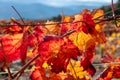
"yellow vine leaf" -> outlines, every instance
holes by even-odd
[[[87,34],[82,31],[78,33],[74,33],[69,36],[70,40],[72,40],[75,45],[78,46],[78,47],[81,51],[85,49],[86,44],[89,40],[93,40],[94,41],[93,37],[89,34]]]
[[[46,61],[45,61],[42,66],[43,68],[47,69],[51,69],[51,68],[47,63]]]
[[[98,18],[101,19],[105,17],[103,16],[101,15],[104,15],[104,11],[101,9],[97,9],[93,15],[94,15],[93,18],[94,19],[100,16],[102,16],[102,17]]]
[[[80,61],[71,60],[71,63],[68,64],[67,69],[68,72],[71,73],[74,76],[75,79],[76,77],[79,78],[81,80],[81,79],[85,79],[85,80],[91,80],[90,76],[89,75],[87,71],[82,71],[84,70],[83,67],[80,66]],[[72,65],[71,65],[72,64]]]
[[[70,16],[64,16],[62,22],[70,22],[71,18]]]

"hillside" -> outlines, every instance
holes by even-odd
[[[81,9],[82,10],[83,8],[94,9],[92,8],[97,8],[100,6],[92,5],[94,6],[80,5],[69,6],[61,7],[57,7],[45,5],[40,3],[26,4],[22,3],[24,4],[18,3],[10,3],[0,2],[1,3],[0,8],[0,19],[10,19],[12,17],[16,18],[14,19],[19,19],[18,15],[17,15],[13,9],[10,7],[13,6],[17,9],[24,19],[44,19],[53,17],[59,15],[61,15],[62,10],[64,10],[64,13],[67,15],[71,15],[77,13],[79,13]]]
[[[111,11],[112,11],[111,6],[112,5],[106,5],[108,6],[104,6],[100,8],[103,9],[105,13]],[[118,2],[114,4],[114,8],[116,9],[120,8],[120,0],[118,0]],[[119,10],[115,11],[116,16],[118,14],[120,14],[120,10]],[[110,15],[112,15],[111,13]],[[108,14],[108,16],[109,16],[109,15]]]

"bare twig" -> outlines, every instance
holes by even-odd
[[[72,30],[68,31],[64,34],[60,36],[63,37],[64,37],[73,33],[77,30],[74,29]]]
[[[20,80],[19,79],[24,71],[20,73],[19,74],[16,78],[16,80]]]
[[[113,0],[111,0],[111,4],[112,12],[114,20],[115,26],[116,24],[116,30],[118,26],[116,20],[114,9],[114,5]]]
[[[9,73],[8,72],[0,72],[0,75],[4,75]],[[18,72],[17,70],[15,71],[11,71],[12,74],[14,74]],[[24,70],[24,72],[30,72],[30,70]]]
[[[22,20],[23,24],[25,24],[25,23],[22,17],[19,12],[18,12],[14,6],[11,6],[16,13],[17,13],[21,20]]]
[[[13,75],[13,79],[20,73],[22,73],[31,63],[39,57],[40,57],[40,54],[37,54],[34,58],[29,61],[27,61],[29,62],[25,64],[18,72]]]
[[[111,0],[111,5],[113,17],[115,18],[114,6],[113,0]]]
[[[102,23],[100,22],[106,21],[110,21],[114,20],[114,17],[112,15],[111,17],[102,19],[102,20],[97,21],[99,22],[95,22],[95,24]],[[117,18],[115,19],[120,18],[120,15],[116,15],[115,18]]]

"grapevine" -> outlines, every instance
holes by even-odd
[[[119,31],[119,26],[117,23],[117,19],[120,18],[120,15],[115,15],[114,11],[113,0],[112,1],[112,12],[108,12],[107,14],[113,13],[113,16],[112,16],[108,18],[103,17],[106,15],[103,10],[99,9],[98,9],[91,11],[87,9],[83,9],[79,14],[77,14],[70,16],[66,16],[62,15],[62,19],[61,22],[47,21],[48,22],[32,25],[26,24],[14,6],[11,7],[17,12],[17,14],[20,16],[22,23],[20,23],[14,19],[12,17],[10,24],[6,25],[0,25],[3,29],[2,36],[0,36],[0,61],[3,64],[1,68],[3,68],[7,69],[8,73],[8,77],[7,78],[11,80],[15,79],[19,79],[20,77],[29,66],[33,66],[30,69],[29,75],[30,80],[92,80],[96,72],[96,69],[94,63],[93,65],[94,60],[94,56],[96,55],[95,49],[99,44],[100,49],[105,51],[103,52],[105,52],[101,60],[102,63],[106,63],[108,64],[104,71],[102,71],[96,79],[99,80],[111,80],[115,78],[120,78],[120,59],[119,57],[115,58],[113,54],[114,54],[115,50],[114,46],[111,47],[107,40],[104,30],[104,27],[107,22],[114,20],[115,27],[113,28],[117,31]],[[21,60],[21,62],[24,66],[18,71],[16,73],[12,74],[10,68],[10,64],[17,60]],[[120,43],[119,39],[117,42],[114,42],[116,45]],[[120,34],[116,34],[119,36],[120,38]],[[112,38],[109,39],[112,41]],[[118,10],[120,9],[115,9]]]

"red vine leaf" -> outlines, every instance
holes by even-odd
[[[28,30],[27,32],[28,28],[29,27],[24,27],[25,32],[24,30],[23,34],[22,41],[20,48],[20,56],[23,64],[25,64],[26,56],[27,56],[28,44]],[[26,30],[25,31],[25,29],[26,29]]]
[[[44,36],[42,31],[41,28],[43,27],[39,26],[37,26],[32,30],[34,31],[30,31],[30,27],[29,26],[25,26],[27,27],[24,27],[24,33],[23,31],[24,34],[22,39],[22,43],[20,48],[21,54],[20,53],[21,59],[24,65],[27,55],[28,47],[31,47],[38,48],[38,44],[40,44],[43,40],[43,36]]]
[[[77,60],[77,57],[81,55],[81,54],[78,48],[76,47],[78,46],[76,46],[69,40],[68,39],[67,37],[63,45],[60,46],[60,48],[59,53],[55,56],[49,59],[47,60],[49,61],[47,61],[50,66],[51,64],[52,70],[53,72],[58,73],[62,71],[66,72],[67,64],[68,66],[69,61],[71,58]]]
[[[86,58],[87,56],[88,60],[92,61],[93,58],[95,54],[95,50],[93,49],[95,49],[95,45],[96,45],[93,39],[91,39],[87,41],[85,47],[85,53],[83,53]]]
[[[107,68],[106,69],[100,76],[97,80],[112,80],[114,78],[120,78],[120,65],[119,64],[113,65],[115,64],[112,64]]]
[[[54,35],[48,35],[50,36],[45,36],[44,41],[40,43],[39,48],[39,52],[43,59],[46,60],[51,57],[57,55],[60,49],[60,47],[63,43],[63,39],[61,37]]]
[[[60,76],[55,73],[54,73],[49,70],[43,69],[45,68],[41,68],[37,67],[39,68],[35,68],[33,72],[31,74],[30,79],[33,80],[62,80]]]
[[[85,22],[82,26],[82,30],[83,32],[93,34],[95,30],[95,24],[93,20],[91,19],[93,18],[91,14],[83,14],[83,21],[85,21]],[[86,24],[85,25],[85,23],[86,23]]]
[[[32,30],[28,36],[28,39],[27,39],[29,43],[27,44],[31,47],[32,47],[36,46],[42,42],[44,37],[44,34],[42,30],[42,26],[36,26],[33,30],[33,32]]]
[[[77,32],[83,31],[84,33],[89,34],[87,33],[92,34],[93,34],[95,30],[95,24],[93,20],[92,21],[93,16],[91,15],[89,10],[85,9],[83,9],[83,10],[80,14],[76,15],[75,14],[75,19],[73,25],[72,23],[72,27],[74,30],[75,28]],[[77,21],[81,21],[82,22],[77,22]]]
[[[80,63],[84,70],[85,70],[92,76],[95,74],[96,70],[92,64],[87,57],[85,58],[84,59],[80,61]]]
[[[67,31],[71,29],[71,23],[64,23],[66,24],[61,24],[61,34],[65,34]],[[64,16],[62,20],[62,22],[70,22],[71,21],[71,17],[69,16]]]
[[[6,58],[8,63],[9,63],[15,60],[20,59],[20,49],[19,48],[21,45],[22,38],[23,34],[15,34],[13,35],[6,35],[1,38],[1,43],[2,41],[0,48],[0,53],[1,57],[0,55],[0,61],[5,62],[6,62]]]

